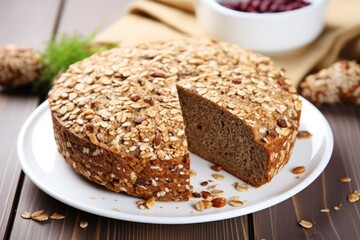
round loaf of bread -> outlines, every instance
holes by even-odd
[[[288,161],[295,141],[300,118],[301,102],[281,69],[275,67],[269,58],[240,48],[233,44],[204,40],[183,39],[142,44],[132,47],[123,47],[96,54],[71,66],[55,80],[53,89],[48,93],[54,128],[55,138],[59,151],[70,165],[79,173],[89,179],[115,192],[125,192],[131,195],[146,198],[155,197],[159,200],[188,200],[190,195],[190,162],[188,150],[216,164],[248,183],[257,186],[267,183]]]

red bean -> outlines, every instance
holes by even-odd
[[[220,4],[225,7],[233,10],[245,12],[264,13],[269,13],[282,12],[289,11],[297,9],[310,5],[310,2],[307,2],[303,0],[247,0],[249,1],[229,2],[224,1],[220,2]]]

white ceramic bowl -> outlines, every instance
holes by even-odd
[[[212,36],[220,40],[235,43],[243,47],[266,54],[273,55],[285,53],[303,46],[311,42],[318,37],[324,27],[324,17],[327,0],[306,0],[312,4],[305,7],[287,12],[267,13],[250,13],[233,10],[225,7],[219,4],[220,0],[196,0],[196,15],[198,20]]]

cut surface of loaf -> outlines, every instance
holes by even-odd
[[[125,192],[131,195],[146,198],[155,197],[159,200],[171,201],[188,200],[190,195],[190,162],[188,148],[196,154],[223,167],[227,171],[255,186],[259,186],[269,181],[287,162],[291,153],[299,123],[301,103],[281,69],[275,68],[269,58],[244,50],[233,44],[204,40],[181,39],[143,44],[133,47],[123,47],[100,53],[70,66],[68,70],[55,80],[53,89],[49,93],[49,101],[53,121],[55,138],[59,151],[65,159],[76,171],[90,180],[116,192]]]

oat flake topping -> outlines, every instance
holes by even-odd
[[[297,111],[301,109],[301,103],[283,70],[275,67],[269,58],[240,48],[237,45],[206,40],[193,40],[187,39],[143,44],[136,47],[124,47],[103,52],[70,66],[68,70],[55,80],[54,87],[49,94],[50,109],[63,123],[65,127],[74,133],[89,139],[94,144],[108,147],[113,152],[118,153],[124,151],[141,159],[154,159],[167,160],[183,156],[188,153],[184,125],[176,89],[176,83],[193,90],[237,116],[254,129],[255,139],[267,144],[290,134],[290,130],[297,128]]]

